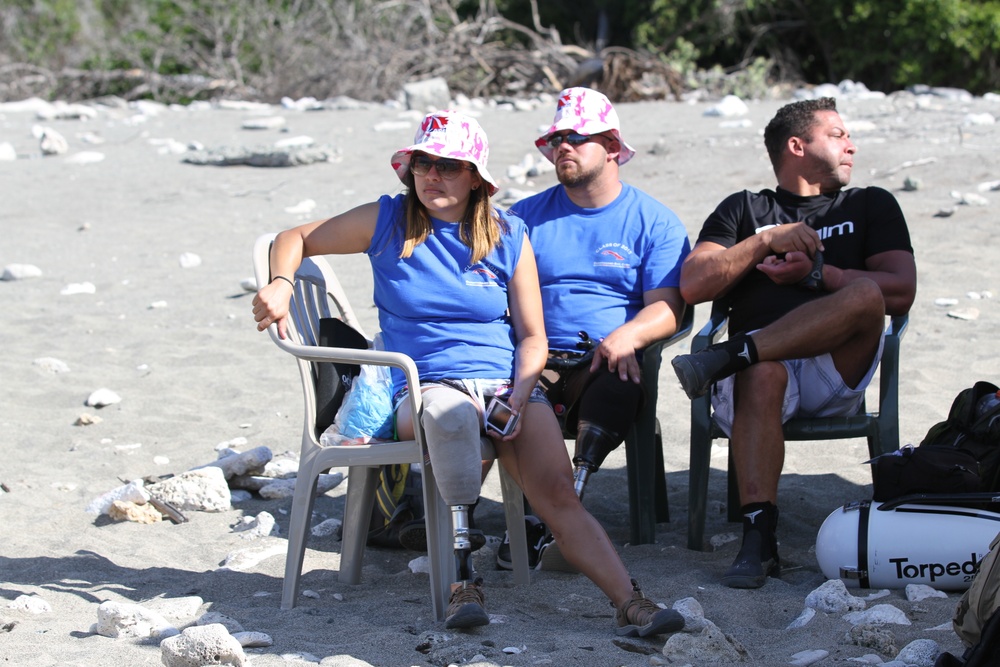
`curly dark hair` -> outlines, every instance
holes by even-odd
[[[782,106],[764,129],[764,141],[766,149],[775,172],[778,170],[785,145],[790,137],[796,136],[808,139],[811,130],[816,123],[815,113],[822,111],[836,111],[836,99],[831,97],[820,98],[795,102]]]

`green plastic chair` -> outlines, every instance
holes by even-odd
[[[624,441],[627,465],[630,530],[630,544],[655,544],[656,524],[669,521],[669,510],[661,429],[656,413],[659,383],[659,374],[663,349],[672,345],[689,336],[693,332],[694,306],[687,306],[679,328],[673,335],[656,341],[645,348],[642,365],[643,386],[646,398],[645,403]],[[560,417],[564,438],[571,439],[576,437],[567,432]]]
[[[855,416],[807,419],[793,419],[785,424],[783,430],[786,441],[825,440],[866,437],[871,458],[899,449],[898,386],[900,341],[908,326],[908,315],[892,316],[886,331],[880,370],[879,403],[877,412],[868,412],[864,402]],[[727,437],[712,418],[711,398],[710,393],[691,401],[688,538],[688,549],[703,551],[712,440]],[[715,301],[709,320],[692,340],[692,353],[720,341],[728,328],[728,305]],[[732,523],[740,520],[740,501],[731,447],[728,468],[727,517]]]

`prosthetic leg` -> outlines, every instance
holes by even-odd
[[[596,472],[610,453],[619,446],[623,438],[615,433],[611,433],[592,423],[581,419],[578,424],[573,461],[574,467],[574,490],[582,501],[586,484],[590,475]]]
[[[469,510],[478,498],[481,484],[480,418],[477,408],[459,391],[442,387],[434,387],[424,392],[422,420],[432,467],[436,477],[439,491],[444,501],[451,508],[456,579],[447,611],[446,628],[465,628],[488,624],[489,618],[485,610],[480,578],[476,578],[471,558],[472,548],[469,532]]]

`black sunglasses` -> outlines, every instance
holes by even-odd
[[[608,138],[601,135],[585,135],[573,132],[563,135],[555,134],[550,136],[545,142],[552,148],[556,148],[565,142],[572,146],[579,146],[599,138]]]
[[[464,170],[474,171],[475,167],[462,161],[442,158],[434,160],[426,156],[411,156],[410,165],[410,171],[417,176],[426,176],[433,166],[440,178],[447,180],[453,180]]]

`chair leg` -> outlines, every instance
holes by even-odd
[[[294,491],[288,532],[285,571],[282,587],[281,610],[292,609],[295,605],[299,590],[299,583],[305,550],[316,486],[316,476],[310,473],[308,462],[301,466]]]
[[[691,401],[691,419],[688,520],[688,549],[702,551],[704,547],[704,536],[711,455],[712,436],[711,431],[710,400],[708,395]]]
[[[370,524],[379,477],[380,468],[376,467],[354,466],[348,470],[348,482],[344,518],[342,528],[341,556],[338,580],[343,583],[356,584],[360,582],[364,550],[366,545],[368,528]]]
[[[670,521],[669,502],[665,469],[662,434],[659,422],[657,418],[655,425],[655,445],[654,450],[656,457],[656,464],[654,469],[656,486],[655,491],[655,519],[657,523],[665,523]]]
[[[440,495],[432,468],[429,464],[422,467],[429,566],[431,599],[433,613],[438,621],[444,620],[447,609],[447,602],[450,596],[450,584],[456,580],[457,572],[454,556],[451,511]]]
[[[506,522],[514,575],[514,583],[520,585],[528,585],[530,581],[530,571],[527,554],[527,544],[524,514],[523,493],[512,477],[500,466],[499,472]]]
[[[655,526],[656,522],[655,439],[653,430],[641,415],[625,439],[628,482],[630,525],[630,543],[635,544],[655,544]]]

